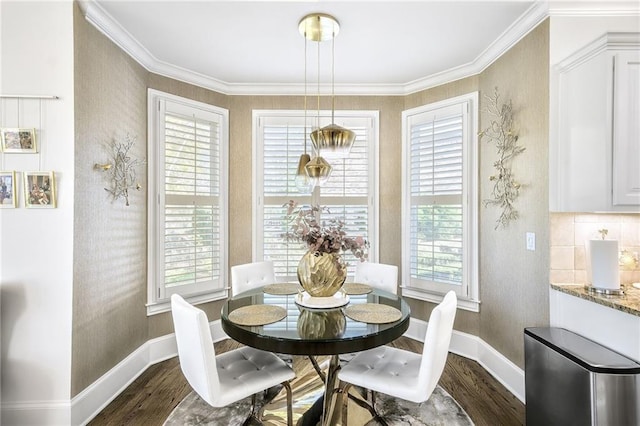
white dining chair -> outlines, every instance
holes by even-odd
[[[206,315],[202,310],[191,305],[175,293],[171,298],[171,306],[177,344],[180,367],[189,384],[201,398],[213,407],[223,407],[252,395],[252,410],[250,416],[260,421],[264,406],[255,413],[256,394],[281,384],[285,387],[287,395],[287,424],[292,426],[292,395],[289,381],[295,377],[295,373],[282,359],[271,353],[245,346],[216,356]]]
[[[445,296],[442,302],[432,310],[429,320],[422,355],[412,352],[388,346],[382,346],[358,353],[347,365],[343,366],[338,376],[339,380],[344,383],[341,388],[343,407],[343,417],[346,425],[349,388],[353,385],[367,389],[368,409],[375,418],[381,418],[375,410],[375,393],[380,392],[398,398],[417,403],[425,402],[432,394],[440,378],[445,366],[456,312],[457,300],[455,292],[450,291]]]
[[[372,286],[389,292],[397,295],[398,267],[394,265],[368,262],[359,262],[356,266],[354,282],[359,283],[368,284]]]
[[[256,262],[232,266],[231,269],[231,283],[232,293],[234,296],[245,291],[247,291],[260,286],[275,283],[275,275],[273,261],[262,261],[260,262]]]

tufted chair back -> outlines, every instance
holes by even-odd
[[[215,352],[206,315],[202,310],[194,307],[177,294],[173,294],[171,298],[171,308],[181,369],[188,382],[200,397],[212,406],[219,406],[215,402],[216,396],[220,394],[220,386],[216,363]]]
[[[440,378],[446,364],[456,311],[457,303],[457,298],[454,291],[449,291],[445,296],[442,301],[432,312],[429,319],[428,326],[423,348],[422,361],[420,367],[418,380],[421,385],[421,392],[426,392],[427,396],[433,392]]]
[[[368,284],[372,286],[397,295],[398,267],[394,265],[366,262],[359,262],[356,267],[354,282]]]
[[[232,294],[235,295],[252,289],[261,286],[274,283],[275,279],[274,267],[272,261],[263,261],[261,262],[257,262],[232,266],[231,269],[231,280]]]

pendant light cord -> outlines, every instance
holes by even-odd
[[[307,155],[307,44],[308,40],[306,36],[306,30],[304,36],[305,41],[304,50],[304,131],[303,135],[304,143],[304,154]]]
[[[332,72],[331,70],[332,76],[332,105],[331,124],[334,124],[335,101],[335,31],[334,29],[332,40]]]
[[[317,84],[317,127],[319,132],[320,128],[320,41],[317,42],[318,47],[317,52],[317,58],[318,68],[317,79],[318,83]],[[318,141],[316,148],[316,155],[319,156],[320,154],[319,148],[322,142]],[[318,132],[318,137],[320,138],[322,137],[322,133]]]

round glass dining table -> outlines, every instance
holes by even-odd
[[[410,317],[410,307],[400,296],[374,288],[367,294],[348,294],[348,302],[344,306],[322,309],[305,307],[295,302],[301,302],[301,294],[278,295],[266,293],[264,287],[260,287],[229,298],[222,307],[221,324],[224,331],[229,337],[245,345],[271,352],[295,355],[331,355],[329,367],[325,376],[325,392],[323,405],[323,424],[329,424],[331,403],[336,386],[337,373],[340,368],[339,354],[358,352],[386,344],[403,335],[408,328]],[[286,309],[286,316],[281,320],[264,325],[252,326],[241,325],[229,319],[229,315],[234,311],[245,306],[272,305]],[[345,315],[345,309],[358,304],[385,305],[399,310],[399,319],[383,323],[371,323],[356,321]]]

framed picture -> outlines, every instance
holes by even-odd
[[[16,175],[15,171],[0,171],[0,208],[17,208],[16,185]]]
[[[36,134],[35,129],[19,128],[2,128],[0,131],[0,135],[2,151],[6,153],[37,153],[36,140]]]
[[[32,208],[55,208],[56,202],[54,172],[50,171],[51,172],[24,172],[25,207]]]

